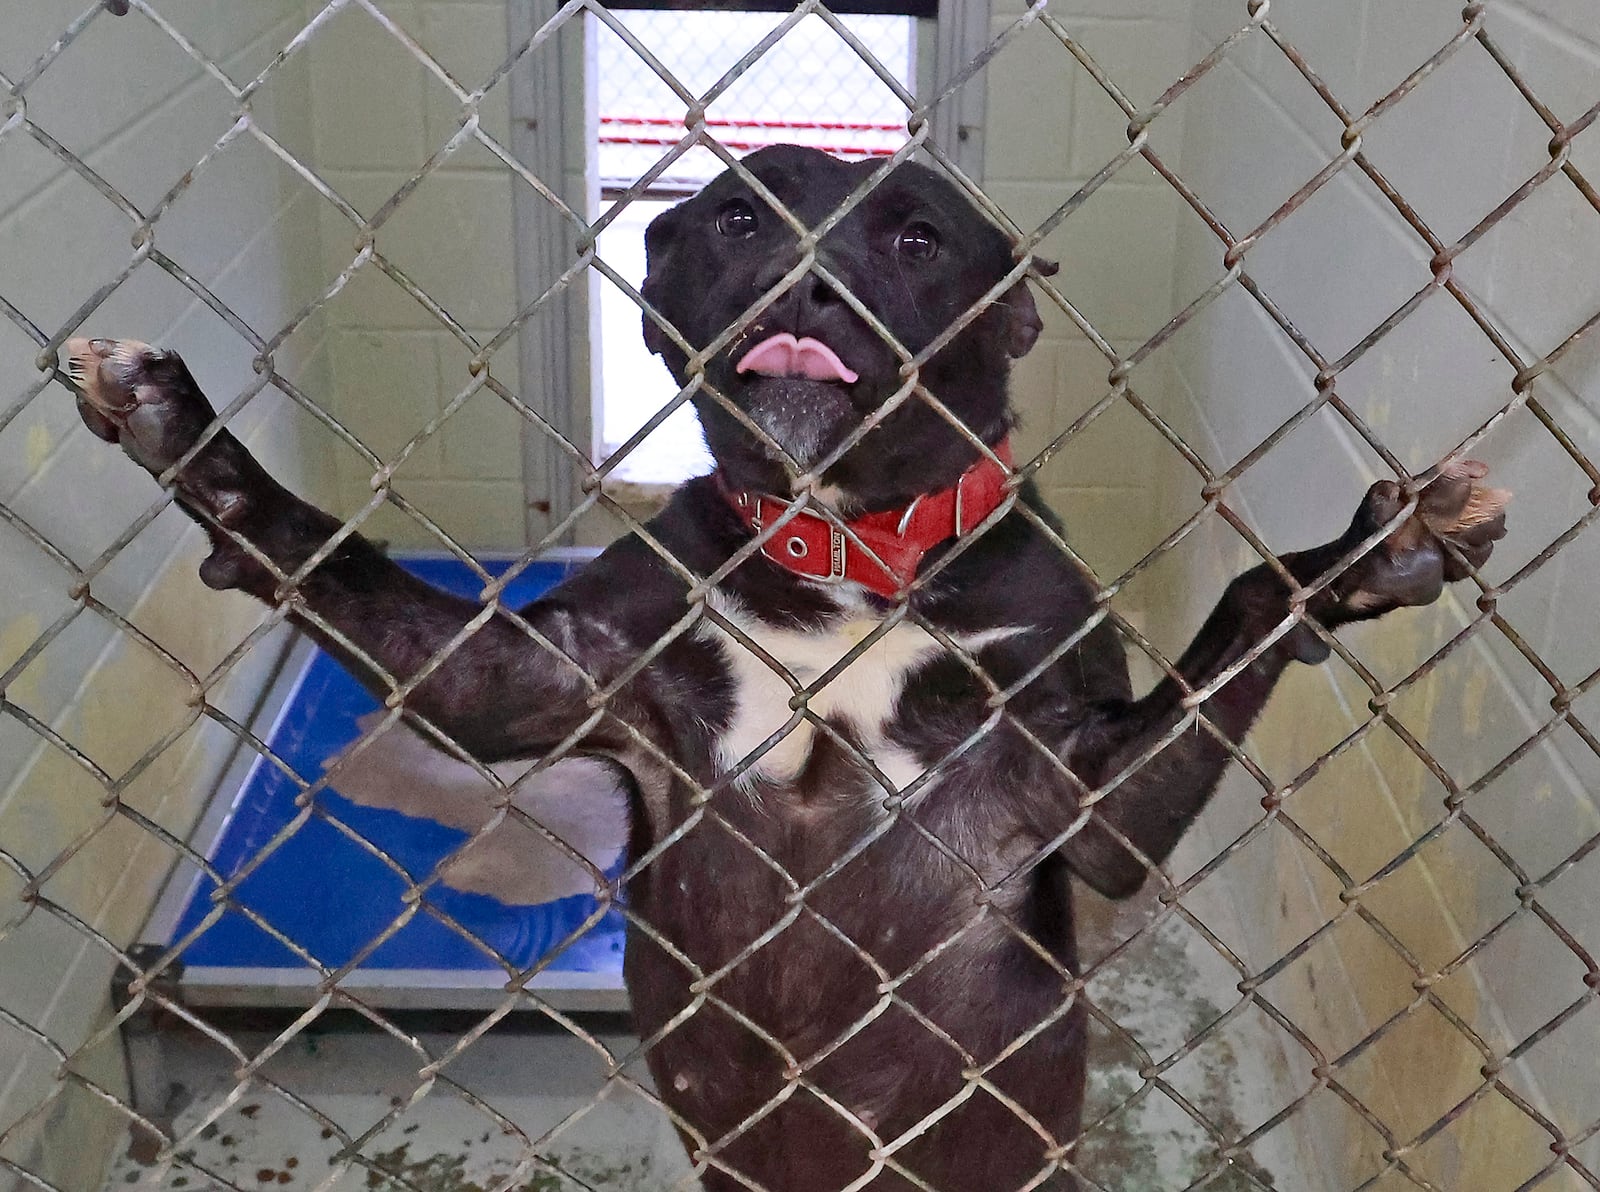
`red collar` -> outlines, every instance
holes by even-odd
[[[983,455],[948,489],[919,496],[903,508],[870,513],[844,523],[870,554],[827,519],[808,510],[797,513],[761,546],[761,554],[794,573],[827,582],[854,581],[880,595],[894,598],[914,577],[922,559],[930,549],[977,526],[1006,499],[1011,455],[1008,438],[992,448],[1000,464]],[[756,532],[787,513],[792,501],[772,495],[730,489],[719,470],[715,478],[720,492],[748,527]]]

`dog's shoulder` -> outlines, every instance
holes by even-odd
[[[1070,550],[1068,531],[1030,481],[1022,485],[1016,507],[958,555],[948,559],[915,608],[954,637],[984,642],[983,665],[1003,686],[1038,672],[1015,703],[1019,709],[1031,702],[1057,703],[1067,695],[1072,706],[1131,697],[1126,658],[1118,632],[1100,614],[1100,590],[1095,578]],[[940,561],[938,553],[930,556],[930,565]]]
[[[737,549],[739,525],[725,506],[719,508],[709,476],[693,479],[676,490],[663,509],[636,531],[622,536],[605,548],[598,557],[574,573],[537,603],[563,608],[582,618],[610,618],[633,639],[643,642],[662,635],[686,610],[693,585],[715,571]]]

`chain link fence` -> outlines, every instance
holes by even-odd
[[[587,246],[618,207],[594,222],[524,167],[482,109],[511,71],[553,45],[564,27],[589,19],[623,42],[661,77],[662,107],[629,146],[652,155],[654,177],[688,154],[710,152],[738,170],[736,138],[714,118],[718,95],[759,77],[773,48],[800,21],[823,22],[901,99],[905,142],[883,157],[884,167],[918,156],[953,179],[1012,240],[1020,263],[987,300],[1024,277],[1104,360],[1105,389],[1066,425],[1055,425],[1013,471],[1027,478],[1095,432],[1096,423],[1132,413],[1189,467],[1199,501],[1129,567],[1098,573],[1056,530],[1036,527],[1089,575],[1103,599],[1084,633],[1103,621],[1153,673],[1175,673],[1161,634],[1124,612],[1116,597],[1173,564],[1197,531],[1225,523],[1262,560],[1279,544],[1269,542],[1234,498],[1302,428],[1335,420],[1376,464],[1414,490],[1450,462],[1490,451],[1508,426],[1536,425],[1546,444],[1541,467],[1578,477],[1582,507],[1530,509],[1515,566],[1494,582],[1477,576],[1475,606],[1401,670],[1372,662],[1380,635],[1356,648],[1330,636],[1354,721],[1285,774],[1262,762],[1251,745],[1227,746],[1258,805],[1247,823],[1203,840],[1205,855],[1180,874],[1152,872],[1157,901],[1145,918],[1071,977],[1097,1032],[1133,1059],[1121,1084],[1097,1088],[1081,1143],[1052,1140],[1051,1160],[1028,1187],[1072,1171],[1085,1189],[1131,1188],[1129,1150],[1093,1149],[1141,1106],[1158,1103],[1205,1141],[1205,1159],[1173,1187],[1600,1188],[1593,905],[1572,894],[1600,837],[1580,818],[1543,831],[1541,862],[1507,842],[1504,813],[1488,806],[1517,785],[1518,765],[1558,745],[1569,779],[1592,791],[1600,743],[1584,703],[1600,670],[1573,675],[1567,649],[1506,611],[1584,549],[1600,496],[1588,445],[1594,410],[1555,391],[1590,346],[1600,304],[1540,342],[1507,328],[1496,303],[1460,277],[1460,262],[1504,226],[1526,220],[1536,234],[1579,256],[1600,229],[1600,199],[1582,140],[1600,116],[1600,102],[1559,116],[1543,78],[1506,49],[1489,4],[1471,3],[1398,82],[1364,107],[1351,107],[1261,0],[1238,5],[1236,29],[1194,56],[1192,65],[1147,103],[1128,94],[1075,34],[1072,16],[1042,2],[996,20],[993,41],[927,101],[909,95],[822,4],[801,4],[708,89],[683,84],[653,61],[648,47],[600,4],[570,2],[500,64],[462,78],[389,9],[369,0],[314,4],[245,69],[216,49],[224,32],[202,11],[152,0],[89,6],[40,46],[14,46],[0,78],[7,95],[0,147],[28,169],[65,169],[74,180],[74,202],[104,205],[126,222],[132,248],[101,242],[61,250],[66,263],[87,261],[70,306],[37,301],[30,274],[0,266],[0,313],[10,339],[25,344],[37,373],[23,377],[14,367],[5,379],[0,442],[29,476],[43,469],[45,407],[71,410],[59,353],[68,337],[85,330],[114,334],[119,290],[155,270],[240,344],[254,374],[222,399],[222,417],[259,437],[291,419],[303,435],[331,437],[367,480],[370,499],[349,513],[346,532],[398,511],[475,572],[487,601],[547,544],[533,543],[508,575],[483,571],[444,522],[402,493],[406,463],[445,437],[468,403],[490,400],[551,438],[585,480],[574,513],[549,538],[558,542],[594,510],[649,534],[605,486],[584,445],[540,415],[499,368],[517,334],[557,296],[606,263]],[[157,592],[176,621],[132,610],[136,564],[147,579],[175,559],[192,575],[192,542],[171,525],[170,498],[127,510],[100,541],[71,529],[83,511],[70,497],[46,503],[25,484],[9,485],[0,504],[16,599],[47,614],[7,619],[0,675],[8,782],[7,818],[0,818],[0,942],[11,966],[28,965],[41,939],[76,948],[60,987],[69,991],[111,971],[123,991],[114,1012],[65,1018],[56,1002],[17,996],[0,1005],[1,1054],[15,1056],[0,1121],[0,1166],[21,1187],[78,1189],[73,1163],[97,1148],[86,1120],[145,1140],[143,1187],[258,1187],[196,1159],[196,1145],[242,1105],[264,1099],[310,1118],[338,1147],[326,1171],[291,1175],[306,1186],[421,1188],[445,1185],[402,1167],[382,1142],[424,1100],[453,1096],[515,1141],[516,1161],[497,1177],[497,1188],[603,1188],[558,1155],[570,1129],[609,1097],[629,1094],[671,1118],[641,1075],[639,1057],[658,1039],[620,1045],[529,987],[608,910],[620,911],[634,932],[671,945],[627,906],[627,884],[699,824],[734,831],[704,789],[693,817],[609,879],[600,873],[597,912],[528,962],[482,944],[504,975],[499,1004],[445,1048],[427,1050],[376,1003],[344,988],[360,957],[370,955],[417,916],[442,916],[427,898],[439,870],[415,874],[378,844],[362,843],[408,885],[406,909],[357,958],[332,966],[231,895],[246,874],[313,819],[327,819],[322,773],[290,775],[299,788],[298,813],[239,872],[218,872],[187,839],[197,809],[169,785],[193,777],[189,758],[199,732],[269,755],[248,708],[283,612],[242,614],[230,604],[209,666],[199,670],[174,646],[212,607],[162,583]],[[1021,227],[929,137],[929,110],[973,80],[1006,67],[1008,48],[1040,36],[1125,120],[1126,144],[1041,220]],[[365,203],[343,192],[363,183],[359,170],[337,183],[318,170],[314,153],[258,114],[258,103],[336,21],[356,11],[383,50],[418,63],[458,114],[385,199]],[[484,328],[404,265],[383,238],[399,226],[408,202],[460,154],[532,188],[559,211],[580,247],[557,280],[513,317]],[[1128,349],[1101,333],[1071,294],[1071,261],[1060,279],[1029,273],[1028,257],[1133,164],[1150,168],[1201,225],[1223,267],[1170,320]],[[1547,134],[1542,162],[1452,236],[1443,233],[1374,160],[1367,144],[1390,115],[1419,101],[1432,77],[1467,55],[1492,68]],[[345,289],[381,275],[472,365],[412,436],[379,451],[281,362]],[[1336,136],[1320,167],[1252,224],[1234,227],[1186,180],[1188,166],[1161,139],[1186,95],[1251,56],[1253,71],[1291,71]],[[316,205],[353,247],[343,266],[287,318],[262,325],[236,275],[209,284],[183,227],[186,195],[250,142],[280,165],[282,185]],[[1251,266],[1337,179],[1364,178],[1372,207],[1399,217],[1430,267],[1423,283],[1335,355],[1297,320]],[[84,85],[74,47],[101,37],[200,66],[218,126],[209,146],[173,171],[170,183],[128,194],[103,156],[80,152],[44,115],[48,88]],[[1223,467],[1141,388],[1140,369],[1225,302],[1247,301],[1313,379],[1314,394]],[[1442,301],[1462,316],[1457,351],[1492,354],[1507,381],[1475,424],[1421,464],[1389,445],[1405,415],[1386,424],[1340,387],[1405,328]],[[184,950],[228,909],[249,919],[296,955],[316,981],[315,996],[263,1046],[248,1050],[163,981]],[[513,1011],[533,1011],[584,1046],[599,1064],[594,1084],[561,1120],[535,1134],[452,1076],[467,1053]],[[414,1059],[415,1078],[385,1113],[353,1129],[269,1069],[333,1009],[353,1010]],[[1093,996],[1121,961],[1182,923],[1235,984],[1237,998],[1155,1046]],[[1292,840],[1297,864],[1327,894],[1319,920],[1264,957],[1240,946],[1194,909],[1268,837]],[[231,1085],[177,1122],[152,1116],[122,1085],[118,1062],[105,1058],[122,1028],[154,1008],[200,1033],[231,1059]],[[1357,754],[1430,776],[1438,804],[1409,826],[1404,846],[1357,866],[1348,863],[1347,839],[1359,839],[1369,825],[1333,822],[1296,798]],[[1531,685],[1548,709],[1526,728],[1514,716],[1481,733],[1497,756],[1467,777],[1431,745],[1405,701],[1451,673],[1447,692]],[[1224,1037],[1254,1021],[1293,1058],[1268,1112],[1250,1122],[1211,1114],[1181,1073]],[[136,643],[149,702],[138,723],[110,745],[88,725],[77,688],[52,693],[39,665],[89,634],[82,651],[100,658],[111,641]],[[1281,991],[1309,956],[1360,926],[1366,932],[1347,979],[1358,988],[1382,974],[1407,991],[1334,1047],[1304,1001]],[[1480,846],[1467,887],[1488,893],[1467,909],[1451,907],[1460,947],[1428,953],[1408,924],[1435,911],[1394,903],[1385,884],[1464,832]],[[117,882],[122,865],[161,869],[173,862],[216,883],[215,910],[189,935],[156,956],[130,952],[149,885],[132,889]],[[1270,1172],[1252,1158],[1264,1141],[1338,1120],[1342,1137],[1360,1137],[1349,1170]],[[1487,958],[1536,989],[1527,1002],[1490,1008],[1497,1032],[1486,1029],[1481,1005],[1462,1001],[1457,978]],[[903,608],[813,684],[793,683],[796,722],[830,734],[829,724],[806,708],[827,683],[901,621],[920,619]],[[706,613],[703,598],[723,574],[746,559],[787,522],[766,526],[723,570],[684,575],[697,598],[689,618],[632,665],[630,676]],[[1438,1174],[1441,1145],[1484,1154],[1469,1132],[1494,1122],[1497,1165],[1461,1171],[1455,1183]],[[876,1171],[897,1174],[907,1186],[929,1187],[899,1156],[935,1123],[873,1141]],[[1563,952],[1560,966],[1495,950],[1535,926]],[[902,353],[908,383],[891,403],[940,401],[916,381],[918,368],[961,327],[953,327],[920,354]],[[696,1169],[741,1176],[721,1156],[732,1138],[689,1137]],[[1009,697],[937,626],[921,625],[948,645],[992,692],[998,718]],[[1000,1095],[992,1071],[1028,1037],[965,1075],[971,1087]],[[1136,763],[1142,766],[1180,732],[1210,732],[1227,741],[1199,712],[1192,713]],[[1554,1050],[1575,1058],[1565,1076],[1546,1065],[1538,1087],[1525,1078],[1533,1059]],[[1510,814],[1538,834],[1548,791]],[[1536,206],[1561,187],[1574,212],[1564,223]],[[1424,1113],[1395,1111],[1444,1083],[1450,1096]],[[799,891],[823,884],[871,842],[864,839]],[[395,685],[390,709],[444,660]],[[1376,1087],[1366,1066],[1381,1055],[1392,1086]],[[1242,904],[1274,902],[1277,889],[1243,889]],[[695,972],[706,1005],[723,973]],[[185,148],[135,143],[135,152],[171,154]],[[1560,1080],[1581,1091],[1556,1110]],[[1437,1077],[1442,1045],[1459,1063]],[[896,981],[885,973],[885,1006],[896,1002]],[[832,453],[841,457],[869,428],[863,427]],[[742,955],[754,955],[775,933],[763,933]],[[1425,1019],[1429,1048],[1410,1042]]]
[[[905,140],[903,107],[870,66],[854,54],[833,52],[841,45],[832,30],[819,22],[804,22],[770,49],[761,71],[742,75],[719,95],[706,126],[726,148],[742,154],[772,143],[805,143],[845,157],[888,155]],[[682,105],[674,90],[619,38],[605,31],[597,39],[600,172],[603,188],[622,191],[647,173],[681,137],[682,121],[666,114]],[[678,85],[696,95],[708,92],[749,47],[782,22],[782,14],[697,13],[665,11],[614,13],[669,67]],[[905,17],[845,17],[842,24],[872,51],[879,68],[901,83],[909,77],[911,42]],[[702,150],[680,155],[654,185],[661,191],[692,192],[722,170],[719,158]]]

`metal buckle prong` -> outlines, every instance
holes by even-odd
[[[897,526],[896,533],[897,537],[903,538],[907,530],[910,520],[925,494],[918,494],[907,507]],[[958,502],[959,500],[959,488],[958,490]]]

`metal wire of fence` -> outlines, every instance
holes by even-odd
[[[745,75],[719,97],[716,111],[706,115],[706,127],[724,146],[741,154],[771,143],[807,143],[840,156],[887,155],[905,139],[903,109],[865,63],[854,55],[833,53],[839,44],[832,30],[814,21],[801,24],[771,50],[761,71]],[[648,171],[681,137],[683,121],[672,113],[679,105],[669,86],[619,39],[603,35],[598,43],[599,169],[603,187],[621,189]],[[780,14],[702,13],[686,18],[682,11],[614,13],[653,46],[683,86],[699,94],[714,85],[746,45],[780,22]],[[907,78],[910,39],[905,18],[855,17],[843,19],[896,79]],[[718,161],[703,152],[686,155],[659,183],[697,188],[721,170]]]
[[[486,371],[395,458],[381,459],[274,366],[274,352],[363,268],[382,271],[438,320],[477,360],[486,361],[505,349],[541,305],[595,268],[617,281],[591,249],[579,254],[540,300],[495,335],[483,340],[472,333],[378,250],[373,237],[409,193],[463,146],[476,145],[563,212],[580,243],[593,243],[591,225],[476,119],[481,99],[526,56],[588,12],[653,68],[687,115],[660,160],[669,163],[698,147],[714,152],[730,169],[741,169],[706,108],[722,90],[760,68],[765,54],[789,28],[810,14],[825,20],[907,108],[909,137],[829,221],[817,229],[786,216],[800,238],[803,258],[781,283],[757,302],[747,320],[808,271],[831,283],[903,360],[896,396],[811,471],[818,475],[902,402],[926,402],[989,453],[923,385],[917,369],[1007,288],[1025,275],[1103,354],[1108,368],[1108,392],[1034,458],[1017,462],[1017,476],[1032,475],[1113,406],[1133,409],[1189,462],[1202,486],[1204,506],[1122,575],[1094,576],[1068,543],[1012,499],[968,536],[968,544],[1013,509],[1032,519],[1037,529],[1083,568],[1106,599],[1074,640],[1062,643],[1050,662],[1104,621],[1168,675],[1177,673],[1162,652],[1108,602],[1211,515],[1222,518],[1269,563],[1273,553],[1229,503],[1230,487],[1269,450],[1309,419],[1331,411],[1413,491],[1475,447],[1518,410],[1533,416],[1592,484],[1589,510],[1514,575],[1496,587],[1479,582],[1478,616],[1410,674],[1395,683],[1382,682],[1355,654],[1326,632],[1320,635],[1370,691],[1370,715],[1349,735],[1286,783],[1273,780],[1197,711],[1203,699],[1296,625],[1287,618],[1251,657],[1242,660],[1188,700],[1192,711],[1133,765],[1098,789],[1085,789],[1080,829],[1096,804],[1181,732],[1212,732],[1260,787],[1263,817],[1177,884],[1157,870],[1162,912],[1140,934],[1153,932],[1168,917],[1182,917],[1237,974],[1240,1001],[1166,1054],[1152,1054],[1112,1018],[1090,1005],[1090,1014],[1141,1059],[1140,1084],[1125,1100],[1162,1096],[1193,1118],[1216,1144],[1208,1170],[1190,1186],[1208,1185],[1226,1171],[1241,1173],[1248,1186],[1269,1186],[1236,1161],[1257,1141],[1329,1092],[1383,1140],[1383,1162],[1358,1188],[1436,1187],[1414,1161],[1415,1154],[1486,1098],[1502,1098],[1548,1136],[1549,1158],[1523,1185],[1600,1187],[1600,1173],[1580,1156],[1600,1131],[1600,1116],[1581,1129],[1564,1129],[1502,1076],[1505,1068],[1578,1017],[1595,999],[1600,965],[1544,898],[1549,885],[1600,847],[1600,836],[1574,842],[1567,855],[1542,873],[1526,869],[1473,814],[1473,798],[1558,729],[1569,730],[1600,758],[1600,739],[1578,712],[1577,700],[1600,681],[1600,671],[1576,683],[1565,682],[1499,609],[1500,601],[1547,566],[1600,515],[1600,472],[1539,395],[1539,378],[1600,323],[1599,310],[1541,357],[1522,351],[1452,272],[1452,262],[1546,186],[1570,186],[1600,216],[1600,191],[1572,160],[1573,140],[1600,117],[1600,104],[1564,123],[1491,32],[1483,3],[1467,4],[1459,28],[1397,86],[1362,112],[1349,109],[1273,21],[1269,0],[1247,0],[1238,30],[1201,57],[1151,105],[1139,107],[1042,2],[1030,7],[937,96],[924,103],[909,95],[821,3],[803,3],[706,94],[674,80],[615,16],[600,5],[573,0],[488,78],[469,85],[455,77],[372,0],[329,3],[253,78],[233,79],[150,0],[90,7],[25,72],[0,80],[8,100],[0,137],[30,138],[101,194],[138,228],[127,261],[58,325],[41,325],[28,312],[28,294],[0,294],[0,315],[37,345],[39,375],[0,413],[0,431],[34,400],[61,400],[58,352],[139,266],[156,266],[227,322],[255,354],[259,380],[226,405],[224,421],[269,387],[276,388],[361,456],[374,475],[373,499],[350,515],[341,536],[356,532],[383,503],[396,505],[419,520],[468,566],[470,555],[388,485],[402,460],[436,432],[463,400],[487,388],[561,446],[584,477],[582,501],[552,539],[592,508],[606,507],[650,544],[646,528],[610,498],[587,454]],[[512,1189],[538,1175],[586,1186],[549,1155],[562,1133],[612,1088],[626,1088],[674,1114],[633,1074],[632,1062],[659,1040],[642,1038],[632,1055],[613,1055],[577,1022],[522,986],[592,925],[587,924],[528,967],[498,957],[508,983],[504,1002],[442,1054],[426,1054],[381,1011],[341,988],[341,980],[416,914],[439,914],[421,896],[440,880],[438,871],[414,882],[399,860],[366,843],[411,885],[411,905],[346,965],[330,966],[241,903],[232,905],[320,976],[313,1005],[267,1046],[253,1054],[162,989],[161,976],[187,945],[218,919],[243,875],[219,873],[184,840],[121,800],[120,793],[170,747],[189,725],[164,733],[125,773],[105,771],[90,754],[20,705],[0,698],[0,710],[91,776],[105,791],[102,816],[44,867],[28,866],[0,840],[0,861],[22,884],[17,916],[0,926],[1,937],[31,916],[54,916],[130,973],[128,1000],[112,1021],[70,1050],[14,1009],[0,1005],[0,1029],[24,1036],[58,1064],[52,1092],[0,1132],[0,1169],[29,1187],[54,1188],[55,1184],[5,1152],[8,1141],[23,1137],[70,1087],[106,1104],[159,1143],[150,1180],[179,1177],[226,1183],[192,1162],[192,1143],[251,1088],[268,1088],[332,1131],[344,1145],[324,1187],[353,1169],[404,1186],[367,1145],[434,1089],[448,1087],[519,1138],[522,1159],[499,1186]],[[459,132],[371,217],[363,217],[318,172],[251,118],[249,99],[347,3],[364,9],[462,105]],[[50,72],[67,68],[62,55],[96,21],[109,20],[108,10],[151,23],[229,92],[238,116],[209,153],[156,203],[135,204],[28,114],[28,92]],[[929,110],[980,71],[1029,27],[1048,29],[1127,118],[1127,147],[1036,227],[1017,227],[929,138]],[[322,297],[268,334],[255,329],[159,246],[158,229],[195,178],[237,138],[253,138],[346,217],[362,244]],[[828,272],[810,250],[898,162],[919,154],[940,166],[1013,241],[1019,264],[958,323],[917,354],[895,343],[892,333]],[[1269,43],[1344,128],[1339,153],[1258,225],[1242,233],[1227,227],[1152,144],[1164,112],[1247,41]],[[1029,253],[1132,159],[1141,158],[1214,234],[1226,273],[1132,352],[1119,353],[1048,278],[1029,272]],[[1456,241],[1444,241],[1363,151],[1363,134],[1434,71],[1471,45],[1487,54],[1549,131],[1548,162]],[[1432,278],[1341,357],[1329,358],[1297,328],[1249,269],[1251,249],[1344,170],[1360,171],[1432,254]],[[1133,370],[1236,286],[1260,308],[1316,370],[1316,395],[1238,461],[1215,470],[1137,393]],[[1501,408],[1460,441],[1437,466],[1412,476],[1381,435],[1339,393],[1340,378],[1434,293],[1447,293],[1515,373]],[[1544,725],[1468,786],[1458,783],[1391,709],[1392,703],[1479,634],[1499,634],[1548,683],[1551,711]],[[119,944],[43,891],[52,877],[111,822],[121,818],[158,838],[218,885],[215,910],[153,962],[128,955]],[[1370,877],[1359,881],[1284,806],[1292,792],[1374,734],[1391,732],[1448,791],[1445,814]],[[1253,967],[1185,907],[1185,896],[1271,826],[1292,833],[1309,861],[1338,883],[1342,910],[1266,967]],[[1443,967],[1429,965],[1363,904],[1363,895],[1445,832],[1458,825],[1476,838],[1514,880],[1517,904]],[[491,1026],[514,1010],[538,1009],[606,1057],[608,1074],[591,1101],[542,1136],[532,1136],[451,1077],[450,1068]],[[237,1087],[184,1130],[172,1133],[75,1067],[75,1057],[109,1038],[135,1013],[154,1004],[210,1038],[234,1058]],[[275,1085],[262,1069],[328,1008],[354,1009],[417,1054],[417,1082],[393,1110],[356,1135],[290,1089]],[[1351,918],[1362,920],[1414,976],[1415,998],[1341,1054],[1327,1054],[1268,991],[1274,979]],[[1564,943],[1584,971],[1582,990],[1508,1050],[1498,1050],[1436,988],[1520,920],[1535,918]],[[1273,1116],[1243,1134],[1209,1120],[1168,1076],[1246,1008],[1262,1012],[1312,1059],[1314,1082]],[[1361,1055],[1423,1011],[1442,1016],[1482,1058],[1481,1082],[1412,1135],[1397,1134],[1344,1076]],[[166,505],[158,502],[135,519],[103,553],[85,566],[72,559],[13,509],[0,503],[0,519],[73,577],[72,609],[32,641],[0,679],[0,691],[81,616],[97,615],[165,660],[192,693],[191,716],[222,724],[254,752],[270,753],[253,732],[208,702],[207,694],[284,615],[268,613],[211,674],[196,674],[94,593],[94,583]],[[680,636],[707,620],[760,657],[762,647],[705,602],[716,582],[783,530],[801,505],[771,524],[721,569],[706,577],[661,552],[691,587],[690,613],[606,686],[589,681],[596,718],[608,699]],[[1007,700],[1021,684],[1003,690],[939,628],[901,606],[825,675],[805,684],[784,673],[795,700],[787,730],[805,723],[870,768],[856,746],[808,707],[808,700],[903,621],[916,621],[960,659],[990,694],[994,720],[1008,719]],[[832,879],[888,827],[863,840],[804,885],[793,881],[793,914],[756,938],[719,973],[689,965],[703,1005],[719,1007],[784,1055],[796,1071],[796,1083],[826,1100],[827,1090],[809,1082],[807,1058],[787,1056],[782,1042],[718,997],[717,981],[806,911],[806,896]],[[708,791],[640,734],[634,743],[698,793],[697,811],[645,855],[633,858],[616,883],[590,867],[604,902],[619,907],[636,932],[677,953],[651,923],[611,899],[616,892],[704,821],[731,832]],[[515,621],[541,648],[560,652],[531,625],[494,603],[518,568],[506,577],[479,571],[487,607],[436,657],[404,681],[384,674],[393,691],[385,724],[398,720],[401,703],[456,648],[496,615]],[[337,775],[295,776],[302,789],[299,815],[258,850],[265,858],[317,813],[313,797]],[[907,1137],[877,1139],[877,1170],[896,1172],[915,1187],[929,1186],[896,1156],[939,1117],[920,1123]],[[695,1141],[694,1161],[740,1178],[721,1150],[745,1127],[725,1138],[698,1137],[694,1123],[673,1119]],[[1029,1040],[1025,1035],[967,1074],[968,1083],[1006,1102],[992,1071]],[[1059,1147],[1032,1185],[1074,1169],[1086,1188],[1104,1187],[1078,1168],[1071,1147]],[[899,817],[915,808],[919,795],[938,776],[938,766],[902,790],[888,790]],[[699,376],[672,403],[707,392],[758,437],[767,435]],[[292,575],[278,574],[288,592],[339,545],[333,539]],[[509,803],[500,815],[520,818],[580,864],[590,864]],[[886,997],[869,1018],[896,1004],[902,978],[881,971]],[[436,744],[477,767],[486,783],[500,781],[441,733]],[[1297,593],[1302,602],[1331,582],[1353,556]],[[931,847],[959,861],[947,843],[906,817]],[[739,328],[698,352],[684,344],[693,362],[719,352]],[[1063,975],[1077,992],[1094,978],[1093,970]],[[308,610],[299,610],[336,641],[340,633]],[[1056,760],[1026,728],[1012,719],[1011,726]],[[1054,841],[1022,867],[1037,866],[1059,843]],[[743,843],[768,865],[779,866],[751,840]],[[753,768],[776,739],[739,764]]]

